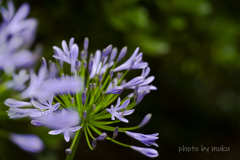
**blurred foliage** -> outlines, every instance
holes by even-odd
[[[69,0],[43,0],[39,1],[33,0],[18,0],[14,2],[18,8],[23,2],[28,2],[31,6],[30,17],[36,17],[39,21],[38,36],[36,43],[42,42],[45,48],[43,56],[52,59],[52,45],[60,46],[63,39],[68,40],[73,36],[80,47],[85,36],[90,38],[90,51],[93,52],[97,49],[102,49],[111,43],[119,49],[128,45],[128,57],[138,45],[144,54],[144,61],[148,61],[151,68],[151,75],[155,75],[154,85],[158,87],[158,91],[153,91],[145,97],[130,120],[130,125],[138,124],[146,113],[153,113],[152,121],[148,125],[137,131],[145,133],[159,132],[159,154],[161,159],[239,159],[240,139],[240,67],[240,23],[239,19],[240,13],[240,1],[234,0],[219,1],[215,0],[130,0],[116,0],[112,1],[104,0],[77,1]],[[77,154],[78,158],[91,159],[98,157],[98,159],[147,159],[140,154],[108,142],[98,144],[97,149],[93,152],[89,150],[83,137]],[[183,145],[192,146],[219,146],[223,145],[231,147],[231,152],[206,154],[199,152],[178,154],[178,147]],[[142,145],[121,134],[119,140],[129,144]],[[58,153],[58,159],[63,159],[64,155],[63,148]],[[45,154],[51,157],[54,152],[47,150]],[[65,148],[69,147],[68,143]]]

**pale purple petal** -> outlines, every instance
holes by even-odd
[[[146,156],[150,158],[155,158],[159,156],[158,152],[154,149],[149,148],[145,148],[133,146],[131,146],[132,149],[141,153]]]
[[[57,135],[63,132],[61,131],[63,130],[54,130],[47,132],[52,135]]]
[[[10,140],[24,150],[30,152],[35,152],[33,153],[41,152],[44,148],[44,144],[41,139],[37,136],[36,135],[28,134],[22,135],[24,134],[19,134],[11,133],[9,139],[10,137]]]

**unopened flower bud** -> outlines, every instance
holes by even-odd
[[[105,132],[101,134],[97,139],[97,140],[102,141],[104,141],[108,136]]]
[[[65,151],[66,155],[70,155],[72,151],[69,147],[68,149],[65,149]]]
[[[84,90],[82,93],[82,103],[84,106],[86,99],[86,92]]]
[[[139,125],[138,124],[139,128],[140,128],[147,124],[150,120],[152,116],[152,114],[148,113],[150,114],[147,114]]]
[[[87,113],[86,109],[83,113],[83,119],[86,119]]]
[[[87,37],[84,39],[84,45],[83,43],[85,55],[85,59],[87,59],[88,52],[89,40]]]
[[[99,77],[99,83],[103,82],[102,81],[102,74],[99,74],[98,79]]]
[[[84,69],[86,69],[87,65],[87,62],[85,60],[83,64]]]
[[[80,54],[81,60],[82,61],[86,60],[85,59],[85,55],[83,49]]]
[[[97,144],[97,140],[95,139],[93,139],[92,144],[92,149],[94,150],[96,148]]]
[[[112,69],[110,71],[110,78],[111,80],[113,76],[113,72],[114,73]]]
[[[113,138],[114,140],[117,136],[119,131],[119,127],[117,126],[114,131],[113,134],[112,140]]]
[[[91,82],[89,85],[90,90],[92,90],[93,86]]]
[[[115,46],[112,50],[110,57],[109,62],[114,61],[115,58],[117,54],[117,48]]]
[[[93,64],[93,60],[92,57],[89,61],[89,65],[88,67],[89,75],[91,73]]]
[[[127,47],[123,47],[119,54],[119,55],[116,62],[118,62],[126,55],[127,51]]]

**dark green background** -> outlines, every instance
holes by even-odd
[[[111,43],[119,49],[128,45],[128,58],[138,45],[144,54],[144,61],[148,62],[151,69],[151,75],[155,76],[153,83],[158,89],[147,95],[137,107],[133,115],[129,116],[129,126],[137,125],[147,113],[152,113],[153,117],[148,125],[138,131],[146,134],[159,133],[158,145],[159,159],[170,159],[199,160],[206,159],[231,160],[240,159],[240,74],[240,0],[227,0],[223,1],[215,0],[122,0],[100,0],[79,1],[67,0],[18,0],[13,2],[18,7],[24,2],[28,2],[31,7],[30,17],[38,18],[39,24],[36,43],[41,42],[44,46],[43,56],[51,60],[53,54],[52,45],[60,46],[62,40],[69,40],[72,36],[82,49],[83,38],[89,37],[90,41],[89,51],[93,52],[97,49],[102,49]],[[19,159],[20,155],[26,159],[64,159],[64,149],[69,147],[70,143],[65,143],[62,136],[49,136],[47,128],[40,136],[47,144],[48,148],[41,154],[35,156],[27,154],[8,142],[1,139],[1,154],[8,159]],[[88,148],[84,138],[82,138],[75,159],[148,159],[141,154],[107,141],[98,143],[96,150],[92,151]],[[29,121],[0,121],[1,125],[12,131],[26,133],[38,133],[37,129],[29,125]],[[184,145],[189,147],[196,146],[219,147],[223,145],[230,148],[230,152],[189,152],[179,153],[178,149]],[[145,146],[121,133],[116,140],[143,147]],[[55,138],[63,140],[56,142]],[[128,79],[133,78],[129,75]]]

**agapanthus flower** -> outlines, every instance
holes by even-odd
[[[71,132],[75,132],[83,127],[79,126],[78,125],[80,121],[79,114],[74,111],[67,111],[63,109],[61,112],[55,112],[57,113],[50,115],[52,116],[40,116],[35,119],[37,121],[43,125],[55,129],[51,131],[48,132],[50,133],[48,134],[55,135],[62,133],[64,134],[64,140],[65,138],[66,142],[69,142]]]
[[[111,113],[112,117],[110,118],[113,120],[115,120],[115,117],[121,121],[127,123],[128,123],[128,121],[125,117],[124,119],[123,116],[132,114],[133,113],[135,109],[133,109],[125,111],[120,111],[123,110],[129,105],[130,101],[128,98],[120,107],[121,98],[120,100],[120,98],[119,96],[117,103],[115,107],[114,108],[112,104],[111,109],[107,109],[109,108],[105,109],[110,113]]]
[[[75,43],[73,38],[71,38],[68,46],[66,41],[62,41],[62,46],[63,50],[56,46],[53,47],[54,51],[53,56],[58,63],[62,77],[58,78],[49,75],[45,58],[43,60],[37,76],[32,70],[30,73],[30,83],[27,89],[21,93],[22,98],[31,98],[32,100],[28,102],[8,100],[4,103],[10,107],[9,113],[12,117],[14,113],[20,117],[22,115],[32,118],[31,124],[37,127],[42,126],[46,126],[52,129],[48,133],[54,135],[63,133],[65,141],[69,142],[72,134],[76,133],[73,139],[72,145],[66,150],[67,156],[72,157],[76,151],[76,142],[83,131],[88,145],[91,150],[95,149],[97,145],[97,141],[109,140],[120,145],[131,148],[142,153],[147,156],[152,158],[158,156],[158,152],[153,149],[137,147],[119,142],[116,139],[117,135],[120,136],[121,132],[134,133],[129,131],[142,127],[148,123],[152,114],[148,114],[138,126],[125,128],[111,125],[118,123],[127,123],[130,121],[126,117],[136,112],[134,108],[144,97],[141,93],[147,91],[144,87],[148,86],[153,81],[154,77],[147,77],[150,71],[148,67],[148,63],[142,61],[142,57],[143,53],[139,53],[139,46],[129,59],[121,65],[117,66],[125,55],[127,55],[127,47],[122,48],[116,61],[117,53],[117,48],[110,45],[101,50],[97,50],[95,54],[88,54],[89,39],[85,37],[82,50],[79,55],[80,47]],[[146,144],[150,144],[157,145],[152,141],[156,139],[140,133],[136,133],[131,136]],[[129,80],[124,80],[126,74],[133,69],[139,69],[143,70],[141,75],[133,77]],[[137,96],[125,97],[120,98],[120,94],[127,89],[133,89]],[[73,76],[67,76],[61,63],[68,63],[72,68],[68,71]],[[113,131],[113,138],[107,136],[106,131]],[[99,135],[94,138],[92,131]],[[117,101],[115,106],[113,105],[115,100]],[[124,72],[117,72],[127,70]]]
[[[10,74],[14,73],[14,70],[19,67],[24,67],[32,65],[36,60],[38,56],[37,54],[33,54],[31,51],[26,49],[27,48],[32,44],[35,37],[35,31],[37,24],[37,20],[33,18],[30,18],[26,19],[27,16],[29,12],[30,8],[28,4],[24,4],[20,7],[16,13],[15,14],[15,9],[13,4],[11,0],[8,3],[8,7],[7,9],[1,6],[0,12],[1,12],[3,18],[3,22],[0,25],[0,70],[3,69],[6,73]]]
[[[39,102],[35,101],[36,100],[31,100],[32,105],[40,110],[38,112],[34,112],[29,115],[32,117],[37,117],[42,115],[45,114],[51,115],[53,111],[56,111],[60,105],[60,103],[51,104],[53,103],[54,95],[53,95],[51,96],[50,96],[49,100],[42,99],[38,99]]]
[[[18,74],[13,74],[13,80],[8,81],[6,85],[7,85],[7,88],[14,88],[16,90],[22,90],[26,88],[25,82],[29,80],[29,73],[28,75],[27,70],[23,69],[24,70],[20,70]]]
[[[131,137],[137,140],[138,140],[144,144],[148,146],[154,145],[154,146],[158,147],[158,145],[154,142],[160,137],[156,137],[160,134],[159,133],[151,134],[146,135],[146,134],[137,133],[128,131],[126,131],[126,134]]]

